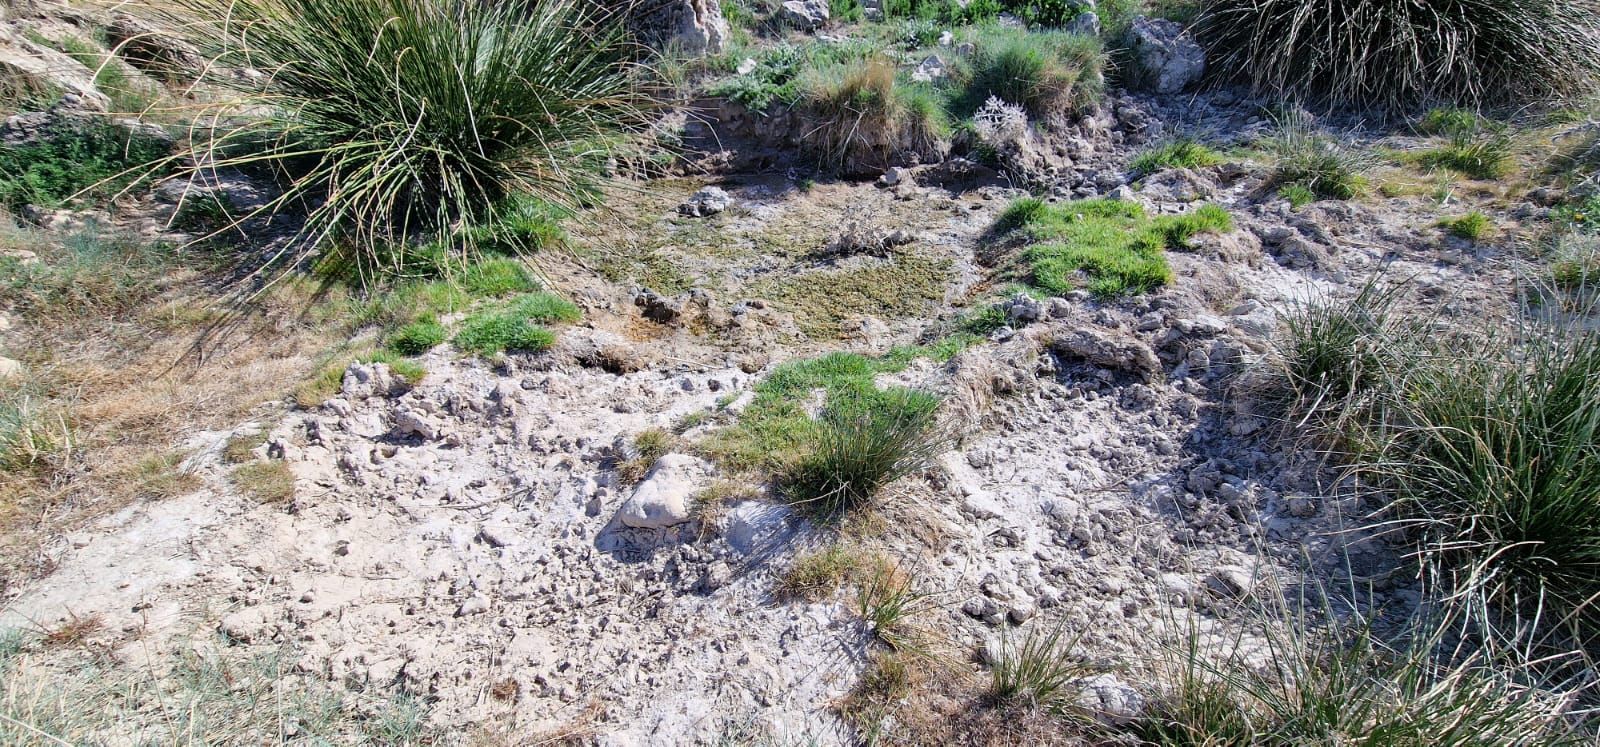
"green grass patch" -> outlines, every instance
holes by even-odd
[[[1494,130],[1476,130],[1454,134],[1447,144],[1423,152],[1416,157],[1419,164],[1431,169],[1446,169],[1474,179],[1487,180],[1499,179],[1509,173],[1512,164],[1510,138],[1505,132]]]
[[[523,262],[509,258],[492,258],[473,263],[462,272],[459,281],[462,289],[473,296],[497,298],[513,294],[538,290],[540,285]]]
[[[1193,139],[1184,138],[1163,143],[1140,153],[1131,161],[1131,167],[1141,174],[1149,174],[1172,168],[1197,168],[1215,165],[1222,162],[1222,156],[1207,146]]]
[[[1171,281],[1173,275],[1164,255],[1166,249],[1179,248],[1198,233],[1232,230],[1232,217],[1220,207],[1208,204],[1187,215],[1150,218],[1136,202],[1096,199],[1063,203],[1055,206],[1027,203],[1007,209],[1000,220],[1011,222],[1021,221],[1020,228],[1033,243],[1022,254],[1032,284],[1053,294],[1063,294],[1083,286],[1102,297],[1148,292]]]
[[[1292,209],[1298,210],[1316,201],[1317,195],[1313,190],[1302,184],[1293,183],[1280,186],[1278,190],[1278,196],[1289,202]]]
[[[555,334],[540,324],[577,321],[582,315],[572,303],[552,294],[540,292],[522,296],[507,303],[476,312],[463,321],[452,339],[453,344],[462,351],[485,355],[508,351],[522,351],[537,352],[546,350],[554,344]]]
[[[399,355],[406,356],[422,355],[445,341],[449,335],[444,326],[432,318],[426,318],[402,326],[388,337],[385,344],[388,349]]]
[[[1449,233],[1460,238],[1476,241],[1480,240],[1490,234],[1494,228],[1492,222],[1484,213],[1477,211],[1472,211],[1462,216],[1442,220],[1438,222],[1437,226]]]

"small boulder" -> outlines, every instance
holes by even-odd
[[[1051,349],[1058,355],[1083,359],[1094,366],[1131,373],[1147,381],[1156,379],[1161,371],[1161,363],[1153,349],[1142,341],[1131,338],[1117,338],[1100,331],[1084,328],[1058,335],[1051,343]]]
[[[827,23],[830,17],[829,3],[825,0],[788,0],[783,3],[780,15],[783,21],[791,27],[804,31],[813,31],[820,28]]]
[[[922,61],[912,73],[911,76],[914,81],[929,83],[942,80],[947,77],[949,73],[947,63],[938,55],[930,55]]]
[[[723,212],[730,206],[732,201],[730,195],[724,190],[715,186],[707,186],[697,191],[678,208],[679,213],[691,217],[706,217]]]
[[[712,472],[712,466],[701,459],[683,454],[671,453],[660,457],[618,512],[617,519],[624,526],[643,529],[661,529],[689,522],[691,498],[708,482]]]
[[[13,377],[20,376],[23,372],[23,366],[19,361],[5,357],[0,357],[0,380],[8,379]]]
[[[1169,94],[1180,92],[1199,80],[1206,73],[1205,51],[1180,24],[1169,20],[1139,16],[1134,19],[1131,29],[1130,55],[1132,59],[1132,78],[1139,87],[1158,93]]]

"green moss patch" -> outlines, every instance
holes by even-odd
[[[794,314],[802,330],[813,336],[835,338],[842,336],[844,323],[850,318],[869,315],[885,319],[907,318],[926,312],[930,306],[942,301],[951,278],[951,267],[949,261],[902,254],[885,261],[845,268],[812,271],[756,289],[757,294],[767,298]]]

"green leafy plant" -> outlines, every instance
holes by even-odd
[[[1208,68],[1251,82],[1257,91],[1333,104],[1375,105],[1396,111],[1424,101],[1449,101],[1461,104],[1534,102],[1586,92],[1600,72],[1600,18],[1593,3],[1526,0],[1205,0],[1194,31],[1211,54]]]
[[[161,141],[129,132],[109,122],[87,118],[83,121],[59,120],[48,128],[42,139],[28,144],[0,149],[0,207],[17,213],[27,204],[54,208],[75,197],[105,200],[154,176],[153,165],[162,162],[168,153],[168,146]]]
[[[216,57],[218,71],[245,67],[273,72],[256,78],[218,74],[213,83],[243,92],[260,116],[243,119],[222,113],[221,121],[240,123],[196,144],[201,169],[239,167],[277,171],[289,188],[265,209],[304,209],[303,240],[314,247],[334,238],[360,252],[411,240],[419,234],[449,240],[454,262],[472,250],[470,233],[454,234],[452,226],[493,224],[502,214],[507,197],[527,194],[561,206],[574,207],[590,193],[603,167],[607,139],[640,119],[620,29],[590,5],[567,0],[514,0],[491,3],[459,3],[448,0],[180,0],[176,5],[189,19],[179,24]]]

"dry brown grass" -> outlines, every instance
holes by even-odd
[[[237,488],[257,501],[266,504],[286,503],[295,497],[295,475],[285,462],[273,460],[274,461],[254,461],[239,465],[232,471],[232,481]]]
[[[70,612],[67,619],[44,630],[40,638],[41,643],[49,647],[78,646],[84,644],[90,638],[104,628],[104,621],[97,615],[79,615]]]
[[[0,473],[0,596],[49,569],[36,550],[48,536],[81,527],[134,501],[161,499],[196,488],[199,482],[183,468],[185,438],[199,430],[232,427],[264,402],[279,398],[304,377],[341,329],[324,315],[337,313],[342,304],[321,302],[311,286],[287,281],[253,302],[244,313],[226,313],[221,303],[230,287],[216,261],[195,250],[180,250],[152,259],[136,253],[93,255],[36,232],[10,228],[0,232],[0,244],[35,251],[42,262],[22,277],[16,267],[0,267],[0,304],[10,306],[14,328],[6,341],[5,353],[26,363],[25,380],[6,383],[5,395],[26,388],[44,413],[70,426],[68,443],[27,469]]]

